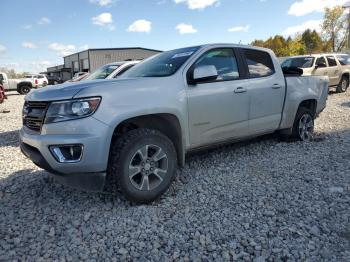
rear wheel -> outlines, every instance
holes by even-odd
[[[175,148],[170,139],[158,131],[149,129],[136,129],[126,133],[116,141],[112,148],[110,159],[108,176],[114,177],[118,186],[128,200],[138,203],[149,203],[156,199],[168,189],[175,175],[177,159]]]
[[[30,92],[31,88],[31,87],[27,85],[23,85],[18,88],[18,92],[21,94],[26,94]]]
[[[308,108],[300,107],[297,112],[293,127],[292,136],[295,139],[302,141],[308,141],[312,140],[314,132],[314,116],[313,112],[309,109]]]
[[[337,93],[347,92],[346,91],[349,85],[349,79],[347,77],[343,76],[339,84],[336,89]]]

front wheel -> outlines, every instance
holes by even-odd
[[[119,138],[112,147],[108,171],[108,176],[114,177],[118,186],[128,200],[138,203],[150,203],[156,199],[168,189],[175,175],[177,163],[176,151],[173,144],[170,139],[158,131],[149,129],[136,129],[126,133]]]
[[[314,115],[310,109],[302,107],[300,107],[297,112],[296,117],[294,121],[293,128],[292,137],[301,141],[308,141],[312,140],[314,132]]]

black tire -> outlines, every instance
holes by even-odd
[[[292,133],[291,137],[296,140],[303,141],[308,141],[312,140],[313,136],[314,128],[314,114],[310,109],[303,107],[299,107],[294,122],[292,130]],[[307,128],[307,130],[303,129],[303,131],[300,126],[305,124],[301,124],[302,121],[303,123],[305,119],[309,121],[310,121],[310,127]],[[307,132],[308,135],[305,135],[305,132]]]
[[[347,89],[349,85],[349,80],[346,76],[342,76],[341,80],[336,89],[337,94],[338,93],[341,93],[346,92]]]
[[[44,87],[48,85],[49,84],[45,81],[44,81],[42,86]]]
[[[124,134],[112,145],[109,162],[108,173],[108,177],[113,179],[108,179],[108,181],[115,181],[118,187],[129,201],[137,203],[150,203],[162,195],[169,187],[175,175],[177,164],[177,158],[176,151],[173,144],[170,139],[158,131],[149,129],[140,128],[128,132]],[[151,160],[157,159],[156,152],[165,154],[166,155],[156,162]],[[163,171],[161,176],[158,171]],[[152,156],[152,150],[156,151]],[[136,175],[130,175],[130,173],[136,173]],[[166,173],[164,170],[166,165]],[[144,152],[147,152],[145,157]],[[138,173],[138,170],[143,170]]]
[[[31,87],[27,85],[23,85],[18,88],[18,92],[21,94],[28,94],[30,92],[31,88]]]

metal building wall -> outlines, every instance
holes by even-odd
[[[90,72],[95,70],[101,66],[109,63],[128,60],[141,60],[149,57],[158,53],[157,51],[141,49],[128,49],[114,50],[110,49],[112,50],[90,50]]]

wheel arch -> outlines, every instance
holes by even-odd
[[[184,166],[185,162],[185,146],[183,142],[183,138],[181,125],[179,120],[177,116],[173,114],[167,113],[154,113],[156,114],[151,114],[135,116],[124,120],[117,125],[114,129],[112,137],[110,143],[110,151],[113,144],[118,138],[126,132],[134,129],[141,128],[147,128],[156,130],[162,133],[168,137],[173,143],[177,153],[178,161],[179,166]]]
[[[348,80],[349,82],[350,78],[350,73],[348,72],[343,72],[342,75],[342,77],[346,77]]]
[[[298,107],[297,110],[301,107],[303,107],[309,109],[313,112],[313,116],[315,119],[316,114],[317,104],[317,100],[315,99],[306,99],[308,100],[304,100],[300,102]]]

